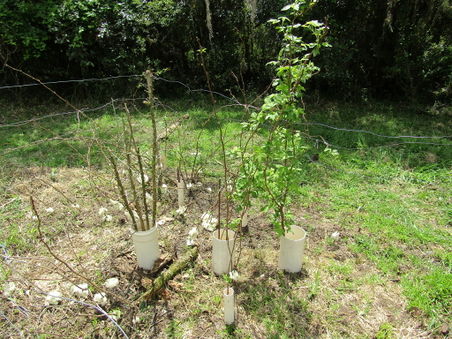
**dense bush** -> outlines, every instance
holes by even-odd
[[[284,0],[216,0],[125,0],[121,1],[105,0],[3,0],[0,4],[0,51],[2,60],[33,74],[44,80],[138,73],[149,67],[156,69],[168,69],[166,76],[206,87],[206,78],[202,63],[208,70],[215,89],[237,88],[236,76],[244,81],[248,89],[258,89],[269,83],[272,73],[265,64],[274,59],[281,43],[274,29],[267,23],[268,19],[278,16],[279,10],[290,1]],[[412,100],[446,101],[451,99],[452,66],[451,25],[452,8],[449,0],[371,1],[321,0],[302,20],[317,19],[326,22],[330,29],[328,39],[333,47],[321,56],[317,62],[322,71],[312,84],[321,94],[334,95],[346,99],[365,99],[369,97],[396,99],[404,98]],[[0,83],[19,83],[25,80],[4,67],[0,74]]]

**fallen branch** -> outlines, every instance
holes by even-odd
[[[199,250],[197,246],[196,246],[189,249],[179,260],[175,262],[164,272],[159,275],[153,282],[150,288],[139,297],[138,301],[148,300],[152,298],[165,286],[168,281],[172,279],[178,274],[182,271],[186,269],[191,263],[195,261],[198,255]]]

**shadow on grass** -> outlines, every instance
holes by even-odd
[[[246,114],[242,109],[234,109],[228,108],[224,110],[220,110],[216,109],[209,110],[208,108],[198,108],[189,112],[190,116],[190,120],[192,121],[194,129],[202,129],[212,131],[217,130],[227,124],[234,123],[240,124],[239,123],[247,121]]]
[[[443,168],[451,166],[452,155],[448,148],[452,142],[451,138],[440,138],[438,137],[451,135],[449,126],[452,119],[446,116],[433,116],[424,112],[418,107],[406,107],[402,104],[375,103],[361,104],[330,103],[322,105],[312,106],[307,110],[307,121],[325,125],[311,125],[307,126],[310,136],[321,136],[333,148],[337,148],[340,153],[350,153],[359,152],[363,158],[370,159],[390,160],[406,167],[423,169],[426,165]],[[406,137],[394,138],[394,136],[414,136],[415,138]],[[322,139],[317,138],[321,144]],[[368,133],[362,131],[373,132]]]
[[[308,301],[300,295],[298,295],[299,290],[297,286],[308,277],[307,271],[303,270],[299,273],[287,273],[277,270],[273,267],[267,265],[262,261],[260,265],[256,266],[251,278],[246,282],[238,284],[237,289],[238,293],[243,298],[240,302],[244,309],[249,314],[262,324],[266,331],[265,338],[307,338],[316,337],[310,331],[309,325],[311,320],[311,313],[308,309]]]
[[[27,167],[31,166],[48,167],[82,167],[88,164],[100,166],[103,162],[103,157],[99,147],[97,141],[108,143],[119,133],[119,127],[116,121],[119,117],[115,117],[107,111],[90,116],[90,120],[82,119],[80,126],[74,117],[61,117],[35,122],[20,126],[5,127],[1,129],[0,140],[0,162],[3,167]]]
[[[118,117],[108,110],[90,113],[90,120],[83,121],[79,130],[75,116],[61,116],[34,122],[20,127],[4,127],[0,129],[0,161],[3,166],[18,165],[23,166],[74,167],[85,166],[87,162],[86,154],[91,150],[90,164],[101,165],[103,161],[100,153],[86,141],[90,136],[90,131],[95,128],[98,140],[108,141],[119,134]],[[447,145],[452,143],[451,138],[414,139],[410,138],[386,138],[360,132],[336,130],[324,126],[310,125],[301,128],[318,141],[310,139],[308,141],[317,153],[316,145],[323,149],[322,139],[338,149],[341,155],[354,161],[359,157],[362,161],[362,166],[366,166],[368,160],[380,162],[391,162],[402,166],[421,170],[425,169],[448,168],[452,162],[452,154]],[[365,105],[328,103],[328,104],[309,107],[306,117],[308,122],[316,122],[342,128],[371,131],[383,135],[441,136],[450,134],[450,118],[420,114],[419,111],[389,104],[369,104]],[[188,113],[190,117],[186,132],[202,130],[213,132],[229,124],[232,129],[240,130],[240,123],[247,120],[247,113],[240,107],[222,107],[220,103],[214,107],[205,102],[180,100],[172,104],[172,109],[166,112],[164,108],[158,113],[159,117],[175,117]],[[141,129],[149,128],[146,114],[142,111],[134,114]],[[7,112],[1,112],[5,116],[12,116]],[[433,142],[440,145],[427,145]],[[65,137],[69,140],[57,140]],[[90,125],[94,120],[97,125]],[[6,120],[1,122],[7,124]]]

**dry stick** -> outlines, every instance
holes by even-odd
[[[230,200],[228,196],[228,172],[226,155],[224,137],[223,130],[220,126],[220,140],[222,149],[224,174],[226,189],[226,198],[225,196],[226,204],[226,224],[227,226],[230,222]],[[237,234],[234,235],[233,249],[231,249],[229,243],[229,233],[226,226],[226,239],[228,248],[229,256],[230,260],[229,261],[229,268],[232,272],[233,264],[233,257],[232,255],[234,251],[235,247]],[[228,294],[230,287],[228,283]]]
[[[201,137],[201,133],[202,133],[201,131],[198,135],[196,142],[195,155],[192,163],[190,177],[190,179],[193,183],[195,180],[195,176],[197,176],[196,165],[199,153],[199,141]]]
[[[60,296],[56,296],[56,299],[57,298],[68,301],[75,302],[82,305],[92,308],[96,310],[111,321],[118,329],[121,333],[126,339],[129,339],[128,335],[125,332],[112,316],[109,315],[101,306],[97,304],[97,305],[90,304],[82,301],[70,298]],[[38,293],[49,296],[49,294],[47,293],[42,292],[38,292]]]
[[[141,301],[149,299],[153,297],[158,291],[164,287],[166,283],[183,270],[187,268],[189,264],[197,258],[199,251],[198,247],[194,246],[187,251],[182,258],[174,263],[164,272],[159,275],[153,282],[151,288],[141,295],[138,300]]]
[[[152,170],[152,190],[153,194],[152,201],[152,226],[154,227],[156,223],[157,211],[157,164],[158,146],[156,120],[154,105],[153,82],[153,76],[151,71],[148,69],[145,73],[146,82],[147,82],[148,99],[148,103],[150,107],[150,113],[153,133],[152,138],[152,160],[151,164]]]
[[[159,134],[157,139],[159,140],[157,141],[162,141],[168,138],[171,133],[181,125],[182,121],[188,119],[190,115],[186,114],[179,119],[175,122],[166,128],[165,129],[164,133]]]
[[[0,209],[2,209],[8,205],[19,199],[20,198],[15,197],[17,198],[13,198],[8,201],[4,204],[0,206]]]
[[[148,205],[146,199],[146,189],[145,174],[139,147],[138,146],[135,139],[131,121],[130,111],[125,103],[125,109],[127,113],[127,121],[129,126],[130,132],[130,138],[133,146],[135,150],[139,167],[140,174],[141,180],[141,185],[143,204],[146,222],[146,229],[150,229],[149,220],[149,216]],[[141,215],[141,207],[139,212]]]
[[[131,217],[133,226],[135,231],[138,231],[138,226],[134,216],[133,212],[130,207],[128,199],[118,171],[117,165],[114,159],[111,155],[107,156],[114,169],[115,178],[120,194],[121,197],[124,203],[124,207],[126,208],[128,212]]]
[[[44,236],[41,229],[41,219],[39,215],[35,206],[34,200],[32,196],[30,196],[30,202],[33,212],[37,219],[37,226],[39,237],[41,241],[44,245],[48,251],[57,261],[61,263],[67,268],[74,274],[79,277],[83,279],[93,286],[97,289],[100,290],[104,290],[101,288],[94,282],[90,279],[74,270],[73,268],[58,256],[55,254],[48,244],[44,239]]]
[[[177,197],[178,207],[179,209],[185,206],[185,186],[181,176],[180,165],[180,163],[176,171],[176,177]]]
[[[33,76],[27,73],[22,70],[15,68],[6,63],[3,65],[32,79],[37,82],[44,87],[61,100],[76,111],[78,124],[80,124],[80,113],[82,113],[82,111],[74,106],[69,101],[65,99],[53,90],[47,86],[40,80]]]
[[[230,200],[228,196],[228,171],[226,155],[225,144],[223,130],[220,126],[220,139],[223,158],[223,166],[224,174],[226,189],[226,225],[230,223]],[[229,255],[229,269],[231,273],[233,266],[233,253],[235,249],[236,243],[237,233],[235,233],[233,241],[233,246],[231,250],[229,240],[229,234],[228,230],[226,226],[226,239]],[[227,288],[227,292],[229,295],[231,286],[229,282]]]
[[[227,174],[228,172],[226,155],[224,137],[223,130],[220,126],[220,139],[223,158],[223,166],[225,183],[226,193],[226,198],[225,196],[226,204],[226,225],[228,225],[230,221],[230,217],[229,212],[230,207],[228,193],[228,178]],[[226,240],[228,240],[228,235],[226,232]]]
[[[1,312],[0,313],[0,317],[1,317],[7,321],[10,325],[12,327],[16,330],[21,338],[25,338],[24,334],[18,329],[20,328],[17,328],[14,324],[6,315]]]
[[[184,155],[182,149],[182,140],[184,140],[180,132],[177,139],[178,145],[178,150],[177,148],[178,158],[178,182],[181,178],[184,182],[184,183],[188,182],[189,178],[189,172],[187,164],[184,158]]]
[[[46,185],[49,186],[62,195],[69,203],[73,204],[73,201],[68,197],[59,189],[50,183],[45,180],[41,178],[38,178],[38,180],[42,182]]]
[[[40,241],[42,242],[52,257],[69,269],[69,271],[85,281],[92,285],[96,290],[101,291],[112,296],[118,300],[125,304],[130,302],[117,294],[113,294],[110,292],[106,291],[96,283],[87,277],[74,270],[71,266],[53,252],[53,251],[45,240],[41,228],[41,220],[36,208],[33,197],[30,195],[30,202],[32,210],[36,217],[38,222],[37,227]],[[70,279],[64,274],[58,271],[57,273],[70,281]]]
[[[124,121],[123,120],[124,136],[124,142],[126,146],[126,152],[127,170],[129,181],[133,196],[133,203],[138,213],[138,217],[140,224],[140,230],[142,231],[146,230],[142,216],[142,211],[138,197],[137,191],[135,185],[134,176],[132,171],[131,150],[131,146],[130,144],[132,139],[133,131],[130,121],[130,117],[127,116],[129,124],[129,134],[127,139],[126,133],[127,134]]]

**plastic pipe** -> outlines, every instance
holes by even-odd
[[[183,180],[179,181],[178,181],[177,185],[178,199],[178,207],[181,208],[185,206],[185,185]]]
[[[224,320],[226,325],[232,325],[235,321],[235,295],[233,287],[229,287],[224,289],[223,293],[224,309]]]
[[[213,270],[215,274],[220,275],[228,273],[232,270],[232,263],[234,256],[233,249],[234,251],[234,246],[235,232],[231,230],[220,230],[220,238],[218,238],[218,230],[214,230],[212,234],[212,260]]]
[[[245,211],[242,218],[242,227],[245,228],[248,226],[248,211]]]
[[[302,271],[301,270],[305,245],[306,233],[301,227],[297,226],[291,226],[290,232],[286,232],[285,236],[280,236],[280,244],[279,267],[281,269],[293,273]]]
[[[146,270],[152,269],[155,261],[159,258],[160,254],[159,246],[158,244],[159,232],[157,227],[154,227],[149,230],[145,231],[138,231],[133,233],[132,238],[136,253],[138,262],[138,266]]]

